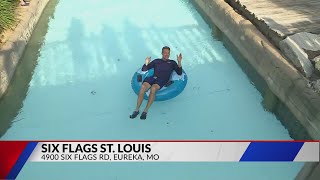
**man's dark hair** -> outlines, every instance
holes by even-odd
[[[164,49],[168,49],[170,52],[170,48],[168,46],[164,46],[162,49],[162,53]]]

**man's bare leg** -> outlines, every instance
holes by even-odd
[[[149,83],[145,82],[144,82],[141,87],[139,92],[138,97],[136,108],[134,112],[133,112],[131,116],[130,114],[130,118],[135,118],[139,113],[139,109],[142,103],[144,97],[144,93],[152,86]]]
[[[153,84],[151,87],[149,96],[147,105],[142,114],[140,118],[141,119],[146,119],[146,115],[148,111],[148,110],[151,106],[154,101],[156,94],[156,93],[160,88],[161,87],[157,84]]]
[[[144,82],[141,87],[140,91],[139,91],[137,103],[135,111],[139,111],[141,105],[144,97],[144,93],[152,86],[149,84],[150,83]]]

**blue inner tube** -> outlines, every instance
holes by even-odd
[[[171,99],[177,96],[183,91],[186,86],[188,78],[184,70],[183,71],[182,75],[178,75],[174,70],[171,76],[169,82],[171,82],[171,85],[162,87],[161,89],[157,91],[155,99],[155,101],[162,101]],[[143,71],[140,67],[134,74],[132,78],[131,84],[132,88],[137,95],[139,93],[142,83],[146,77],[149,77],[153,75],[155,69],[151,69],[147,71]],[[148,100],[148,95],[149,97],[150,90],[149,90],[145,93],[144,98],[146,100]],[[138,81],[141,80],[140,82]]]

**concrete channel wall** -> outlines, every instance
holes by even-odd
[[[6,92],[15,72],[16,68],[19,63],[19,61],[23,54],[25,48],[38,21],[43,11],[47,4],[51,0],[32,0],[29,6],[23,7],[28,9],[22,15],[21,20],[17,26],[14,31],[8,38],[6,42],[0,48],[0,100]]]
[[[254,68],[263,78],[266,82],[271,90],[289,109],[306,129],[313,139],[318,140],[320,139],[320,96],[316,93],[307,87],[308,80],[291,65],[287,61],[275,47],[262,34],[250,21],[245,19],[240,15],[228,4],[223,0],[193,0],[193,2],[210,20],[214,24],[227,36]],[[298,180],[315,180],[320,178],[320,167],[319,163],[306,163],[299,173],[296,178]]]
[[[314,91],[307,87],[308,80],[291,65],[288,62],[281,54],[268,40],[250,21],[245,19],[232,9],[233,8],[223,0],[193,0],[195,5],[199,7],[202,12],[227,36],[260,75],[266,82],[271,90],[288,108],[295,116],[313,139],[320,139],[320,96]]]

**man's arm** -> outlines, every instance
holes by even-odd
[[[181,62],[177,64],[174,60],[173,63],[174,61],[174,69],[178,75],[182,75],[182,69]]]
[[[146,62],[142,67],[142,71],[146,71],[150,69],[154,68],[155,62],[156,60],[151,61],[151,62],[146,60]]]

